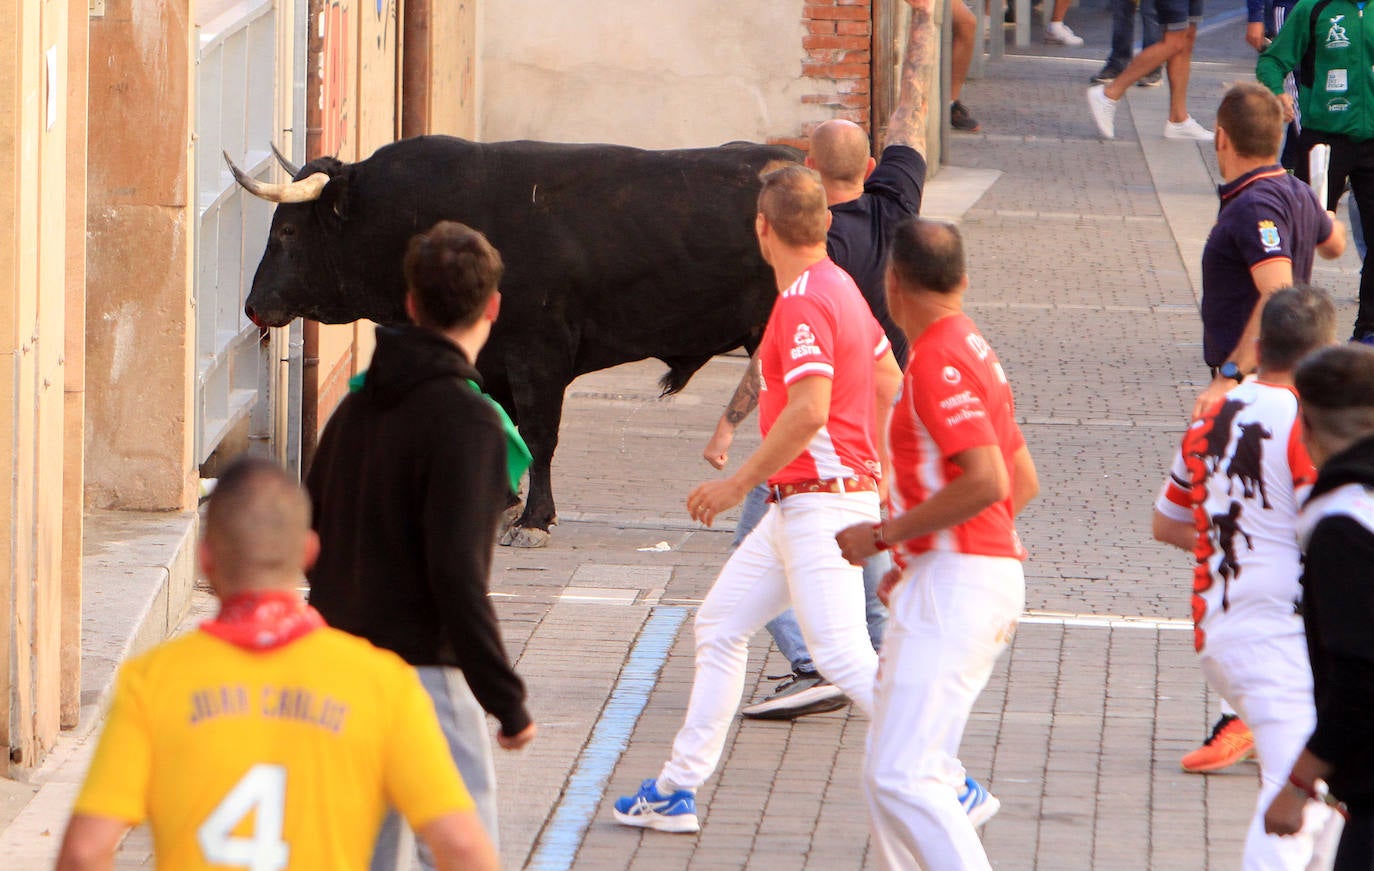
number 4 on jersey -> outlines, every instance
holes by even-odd
[[[284,817],[286,769],[281,765],[259,764],[249,769],[197,830],[197,839],[205,859],[212,864],[259,871],[281,871],[287,867],[289,856],[289,845],[282,840]],[[248,837],[233,836],[232,832],[249,814],[254,814],[252,835]]]

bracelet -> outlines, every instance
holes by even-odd
[[[892,545],[883,538],[883,521],[874,524],[872,528],[873,540],[874,547],[880,552],[890,550]]]
[[[1305,784],[1290,772],[1288,779],[1288,784],[1307,796],[1309,799],[1319,801],[1321,799],[1314,785]]]

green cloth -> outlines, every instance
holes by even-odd
[[[502,406],[489,396],[482,392],[476,383],[470,379],[466,381],[495,411],[502,424],[507,439],[507,472],[512,492],[518,493],[521,479],[532,464],[532,455],[517,428]]]
[[[470,379],[465,379],[466,383],[495,409],[506,436],[507,446],[507,472],[512,493],[518,493],[521,479],[532,464],[532,455],[514,423],[500,404],[482,391],[477,383]],[[350,392],[357,392],[361,390],[365,382],[367,371],[363,370],[350,378],[348,384]]]

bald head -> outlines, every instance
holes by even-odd
[[[847,120],[835,119],[823,123],[815,128],[810,137],[810,158],[814,167],[826,181],[836,181],[848,184],[863,183],[871,151],[868,137],[864,130],[856,124]]]
[[[220,477],[206,509],[203,554],[206,571],[221,597],[244,590],[294,586],[314,553],[314,535],[310,526],[310,502],[300,485],[277,464],[260,458],[241,458]]]

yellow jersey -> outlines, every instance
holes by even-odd
[[[250,651],[198,630],[126,663],[120,670],[109,716],[74,813],[119,819],[134,825],[150,819],[158,869],[244,868],[253,871],[366,869],[387,804],[395,807],[416,830],[442,815],[475,807],[457,772],[428,696],[413,669],[396,656],[338,630],[322,627],[271,651]]]

